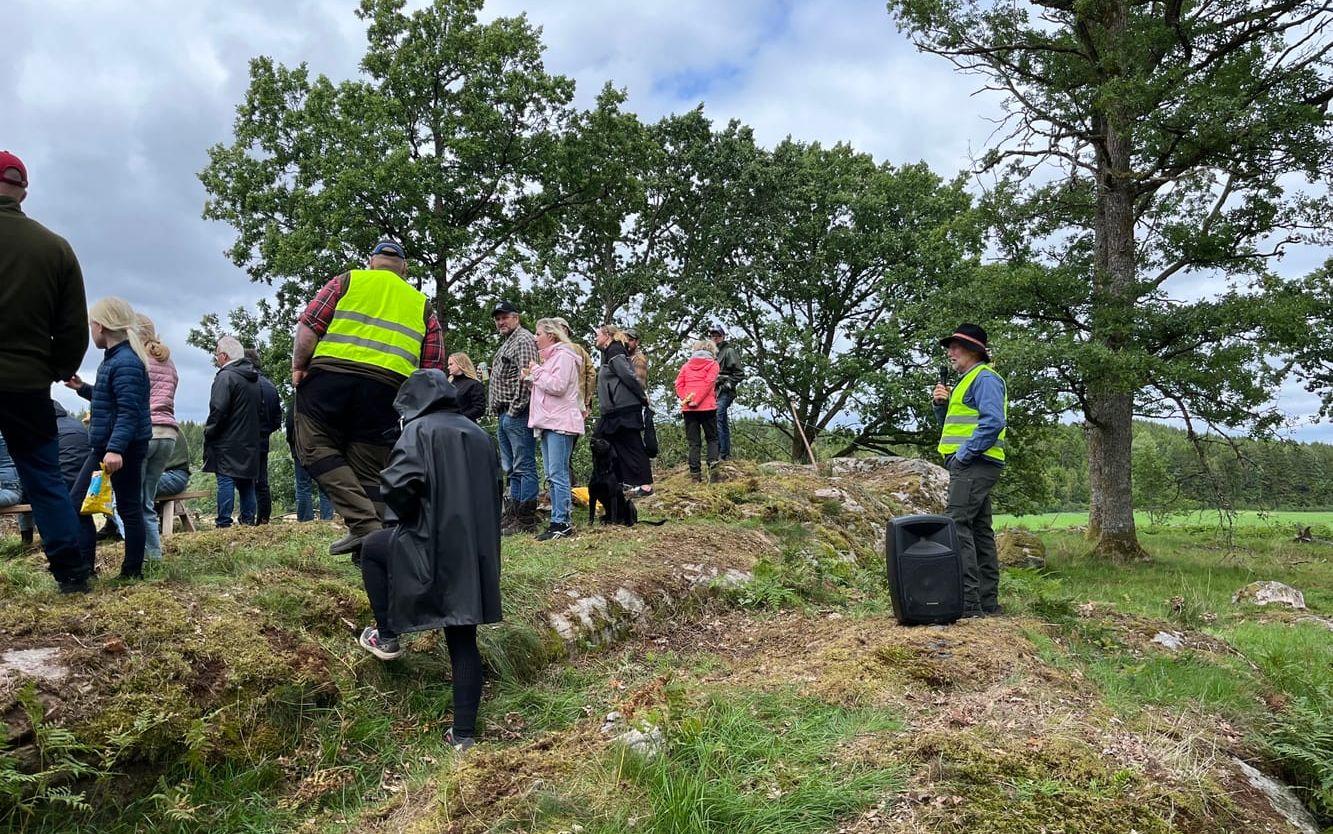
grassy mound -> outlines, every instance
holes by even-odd
[[[1155,563],[1127,568],[1090,561],[1077,534],[1043,532],[1047,566],[1004,571],[1001,594],[1010,615],[935,628],[899,628],[892,619],[882,577],[882,520],[930,494],[936,482],[880,467],[826,471],[735,464],[722,484],[706,485],[669,472],[642,515],[669,519],[662,528],[602,529],[543,546],[526,537],[505,541],[505,623],[482,630],[490,675],[482,707],[483,744],[460,760],[439,739],[452,718],[448,660],[434,635],[416,636],[401,660],[385,665],[354,649],[349,628],[370,618],[355,568],[323,554],[337,531],[317,524],[212,532],[172,539],[165,567],[145,583],[103,582],[90,597],[60,598],[31,554],[0,561],[0,630],[10,651],[0,661],[31,670],[0,677],[9,741],[0,759],[0,817],[11,829],[38,832],[585,832],[1042,832],[1292,831],[1237,769],[1236,757],[1294,784],[1306,805],[1332,823],[1333,634],[1319,619],[1333,613],[1333,548],[1250,530],[1234,539],[1198,530],[1151,533]],[[1233,589],[1256,579],[1277,579],[1304,589],[1310,612],[1233,606]],[[1155,641],[1163,631],[1176,636],[1175,649]]]

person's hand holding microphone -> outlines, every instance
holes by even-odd
[[[939,370],[939,381],[933,391],[933,402],[938,405],[943,405],[947,403],[951,394],[951,389],[947,384],[949,379],[950,371],[947,366],[941,366]]]

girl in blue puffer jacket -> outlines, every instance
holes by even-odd
[[[128,303],[113,297],[99,300],[89,310],[90,330],[94,344],[105,351],[92,391],[91,419],[89,437],[91,453],[70,495],[77,509],[81,506],[93,474],[101,465],[110,473],[117,509],[124,527],[125,555],[121,570],[121,578],[141,578],[145,546],[145,525],[142,501],[142,479],[145,460],[152,435],[149,400],[150,389],[145,362],[145,351],[136,332],[136,315]],[[80,515],[80,545],[82,554],[90,569],[95,572],[96,529],[91,516]]]

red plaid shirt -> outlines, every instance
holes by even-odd
[[[349,273],[344,273],[327,282],[317,293],[298,319],[322,338],[328,330],[339,301],[346,292],[349,285]],[[440,324],[435,313],[427,308],[426,334],[422,344],[419,367],[446,370],[446,360]]]

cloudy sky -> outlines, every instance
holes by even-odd
[[[224,257],[232,230],[200,218],[205,195],[196,177],[210,145],[229,140],[234,111],[247,86],[248,60],[259,53],[339,79],[352,76],[363,50],[363,26],[353,13],[355,0],[239,0],[187,3],[160,0],[16,0],[8,0],[6,49],[0,52],[0,76],[10,79],[0,127],[0,146],[18,153],[29,167],[31,186],[24,210],[70,240],[82,262],[90,298],[120,294],[155,319],[182,372],[177,411],[184,418],[203,419],[212,372],[207,354],[184,345],[185,333],[204,313],[252,303],[262,291]],[[895,29],[880,0],[540,0],[491,0],[486,15],[526,14],[545,30],[548,69],[574,77],[585,106],[608,79],[630,91],[630,107],[647,120],[703,103],[715,122],[735,117],[753,126],[766,144],[791,136],[828,142],[843,140],[890,162],[926,161],[943,174],[958,171],[987,144],[998,102],[973,93],[979,81],[956,75],[944,61],[918,54]],[[1279,401],[1298,423],[1294,437],[1333,440],[1333,429],[1299,419],[1315,408],[1314,399],[1294,386]],[[1304,250],[1281,264],[1283,272],[1304,273],[1327,255]],[[99,357],[94,350],[85,361],[84,374],[91,377]]]

